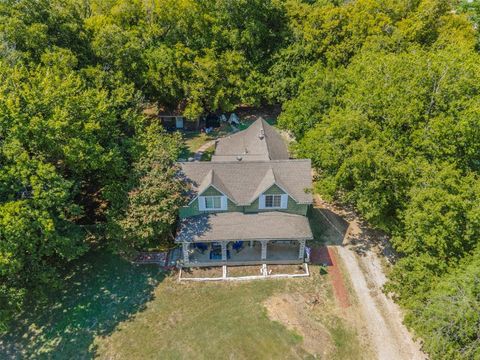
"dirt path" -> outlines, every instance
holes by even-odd
[[[393,360],[401,360],[426,359],[425,355],[421,352],[419,344],[413,341],[412,336],[402,322],[403,316],[398,306],[382,292],[382,288],[386,281],[379,256],[377,252],[389,253],[384,237],[380,234],[368,230],[352,212],[332,206],[317,198],[316,207],[322,214],[329,225],[336,230],[329,235],[330,239],[323,239],[332,245],[336,245],[337,253],[350,277],[353,289],[358,299],[358,306],[364,320],[370,341],[378,359]]]
[[[211,140],[204,144],[199,148],[195,151],[194,156],[194,161],[200,161],[204,152],[209,148],[215,145],[215,140]]]

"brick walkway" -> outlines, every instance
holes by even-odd
[[[346,308],[350,306],[348,291],[343,278],[341,271],[339,267],[338,262],[336,251],[334,247],[320,246],[312,249],[311,258],[311,264],[323,265],[327,266],[328,274],[334,290],[335,296],[339,303],[342,308]]]

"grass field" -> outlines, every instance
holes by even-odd
[[[53,291],[49,302],[19,316],[11,333],[0,338],[0,358],[87,359],[91,358],[120,359],[226,359],[286,359],[309,358],[311,354],[304,344],[307,340],[314,343],[331,358],[358,358],[359,341],[339,314],[332,298],[330,286],[325,276],[321,276],[318,268],[312,267],[313,276],[305,279],[256,281],[233,283],[178,283],[176,276],[163,273],[154,265],[135,266],[115,255],[103,252],[91,254],[80,261],[66,273],[67,286],[63,290]],[[265,302],[277,296],[288,296],[289,306],[293,323],[305,321],[307,332],[302,333],[282,322],[269,318]]]

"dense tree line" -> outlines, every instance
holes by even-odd
[[[311,47],[321,52],[307,61],[303,76],[297,75],[296,89],[286,100],[280,120],[281,125],[293,132],[299,140],[294,149],[299,156],[311,158],[318,172],[317,190],[325,196],[353,204],[370,223],[392,235],[392,242],[400,257],[393,267],[387,288],[407,310],[406,321],[424,341],[424,349],[434,358],[474,359],[480,357],[480,279],[479,264],[480,208],[480,106],[480,57],[477,50],[476,5],[437,0],[407,2],[381,1],[356,1],[338,5],[312,3],[301,24],[302,34],[315,28],[315,36],[306,41],[304,36],[291,44],[288,48],[304,47],[307,55]],[[334,29],[339,35],[333,36],[329,21],[331,15],[337,20]],[[323,14],[309,19],[317,11]],[[337,14],[350,14],[339,18]]]
[[[284,3],[280,1],[246,0],[180,0],[5,0],[0,3],[0,173],[0,328],[5,329],[9,319],[30,299],[41,299],[45,289],[61,284],[58,275],[66,263],[81,256],[93,248],[108,246],[118,251],[127,251],[171,242],[179,204],[182,200],[183,187],[175,177],[175,164],[181,144],[180,136],[164,132],[157,120],[143,117],[142,110],[147,103],[154,103],[167,110],[180,110],[193,119],[209,111],[233,109],[240,104],[259,104],[269,96],[265,85],[274,54],[282,47],[288,32]]]
[[[400,258],[392,268],[388,289],[407,310],[407,322],[424,340],[424,348],[435,358],[476,358],[480,356],[479,262],[480,208],[480,109],[479,6],[476,2],[445,0],[316,0],[4,0],[0,5],[0,252],[0,323],[4,325],[28,298],[40,298],[45,285],[54,286],[61,267],[95,247],[108,246],[124,251],[170,241],[177,208],[182,200],[182,186],[174,177],[180,137],[165,133],[158,122],[141,115],[146,101],[165,109],[181,109],[192,119],[213,110],[229,111],[242,104],[280,103],[284,107],[278,124],[296,135],[295,154],[311,158],[318,174],[316,189],[324,196],[354,205],[371,224],[388,232]]]

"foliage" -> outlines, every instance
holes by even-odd
[[[480,338],[478,334],[480,323],[480,258],[478,248],[475,253],[462,261],[458,268],[452,269],[450,274],[443,277],[422,306],[418,306],[408,317],[408,321],[413,324],[419,333],[424,339],[425,343],[424,347],[429,353],[438,358],[453,359],[477,359],[480,355]]]
[[[178,210],[183,202],[184,184],[178,177],[174,161],[178,158],[180,141],[179,136],[171,136],[162,132],[162,129],[155,125],[149,125],[140,139],[140,144],[144,149],[139,158],[133,165],[134,169],[132,183],[134,184],[128,195],[127,203],[122,205],[118,210],[122,215],[115,219],[112,225],[119,228],[119,232],[112,232],[115,239],[124,239],[123,243],[114,242],[115,247],[128,251],[134,248],[144,248],[150,245],[170,245],[174,240],[173,232]]]
[[[176,180],[174,162],[181,146],[179,136],[165,133],[156,122],[142,118],[142,102],[156,103],[161,110],[179,110],[192,120],[213,111],[231,111],[240,105],[253,105],[268,101],[284,103],[279,124],[296,136],[295,155],[311,158],[318,173],[317,190],[330,197],[355,205],[367,220],[391,234],[399,258],[392,271],[388,287],[407,311],[407,321],[425,340],[425,349],[438,358],[452,358],[459,352],[465,359],[478,357],[478,333],[474,334],[478,293],[476,278],[480,221],[478,200],[480,193],[480,108],[479,7],[476,2],[442,0],[382,1],[220,0],[108,0],[4,0],[0,6],[0,325],[4,325],[28,298],[40,298],[45,286],[59,286],[59,268],[93,248],[109,245],[118,250],[142,248],[151,244],[167,245],[182,196],[182,185]],[[456,320],[462,313],[469,314],[462,323]]]
[[[425,349],[438,358],[450,358],[457,351],[465,358],[476,358],[478,343],[478,318],[470,315],[461,322],[454,321],[462,311],[475,313],[475,285],[463,281],[453,290],[446,285],[460,275],[452,269],[461,264],[462,268],[476,269],[470,254],[478,247],[480,210],[478,206],[480,158],[479,127],[479,55],[475,50],[475,38],[479,35],[463,14],[453,12],[449,1],[420,1],[405,7],[393,1],[370,3],[360,1],[338,6],[325,4],[301,5],[308,8],[319,6],[329,11],[340,12],[339,8],[358,7],[339,29],[356,26],[355,36],[364,25],[369,29],[363,38],[336,35],[334,42],[317,44],[325,35],[295,41],[290,47],[298,47],[301,54],[308,54],[310,48],[320,51],[303,66],[301,77],[293,72],[299,87],[284,104],[279,124],[293,133],[299,141],[292,147],[297,156],[311,158],[318,172],[317,190],[326,195],[354,205],[368,221],[392,235],[392,243],[400,256],[393,268],[387,288],[407,310],[407,322],[424,337]],[[376,20],[357,17],[370,6],[379,6]],[[345,58],[336,57],[337,49],[346,45],[350,51],[341,51]],[[298,23],[305,31],[308,14]],[[381,24],[379,28],[387,31],[375,31],[376,24]],[[322,35],[322,26],[313,28]]]
[[[104,208],[110,200],[106,190],[121,180],[127,170],[128,148],[125,137],[139,117],[132,109],[136,101],[129,86],[120,86],[112,90],[89,85],[73,68],[76,64],[76,60],[69,50],[46,52],[42,57],[43,64],[32,67],[20,65],[12,67],[0,61],[0,75],[4,80],[0,86],[0,136],[1,142],[0,167],[0,249],[1,267],[0,271],[5,297],[16,293],[14,303],[18,305],[27,288],[32,295],[47,284],[54,287],[57,270],[62,264],[83,254],[89,248],[86,239],[89,227],[104,217]]]
[[[92,1],[93,14],[85,21],[87,29],[92,32],[92,49],[102,65],[121,73],[143,91],[148,98],[159,103],[163,107],[183,110],[187,117],[194,119],[210,111],[231,111],[240,104],[255,104],[265,97],[260,86],[272,56],[282,43],[286,31],[282,3],[270,0],[214,1],[210,0],[194,1],[187,0],[183,1],[160,0],[155,2],[133,2],[125,0],[108,2]]]

